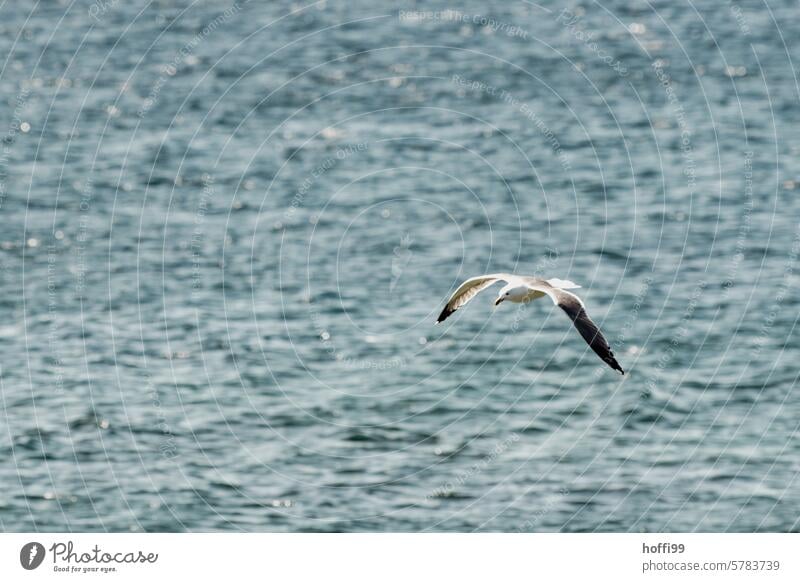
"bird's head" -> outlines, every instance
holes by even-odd
[[[512,290],[504,288],[500,290],[500,291],[494,303],[495,306],[497,306],[510,297],[511,291]]]
[[[522,285],[515,285],[510,284],[501,289],[495,301],[495,307],[504,301],[509,300],[516,303],[524,302],[529,289]]]

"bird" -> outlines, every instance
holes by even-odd
[[[586,312],[584,304],[580,298],[567,290],[581,287],[571,281],[558,279],[548,279],[504,273],[498,273],[472,277],[463,282],[450,297],[437,319],[436,324],[443,322],[457,310],[465,305],[479,293],[499,281],[506,283],[500,290],[494,303],[496,307],[507,300],[513,303],[527,303],[548,295],[553,303],[563,310],[572,321],[576,329],[596,354],[612,369],[624,375],[624,371],[616,359],[606,339]]]

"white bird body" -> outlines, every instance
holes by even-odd
[[[435,323],[440,323],[482,291],[498,281],[503,281],[507,284],[501,289],[495,301],[495,307],[506,300],[515,303],[527,303],[548,295],[555,305],[559,307],[569,316],[577,330],[592,349],[609,367],[624,374],[623,370],[617,361],[608,343],[596,325],[586,313],[584,305],[580,298],[566,290],[581,287],[571,281],[558,279],[546,279],[511,274],[499,273],[470,278],[463,283],[451,296]]]
[[[499,304],[500,297],[504,297],[505,300],[515,303],[526,303],[545,296],[545,293],[530,288],[526,286],[517,286],[507,285],[501,289],[497,304]]]
[[[512,281],[502,288],[499,293],[498,300],[502,297],[506,300],[515,303],[528,303],[534,300],[547,296],[545,292],[533,288],[526,284],[521,285],[516,281]],[[571,281],[558,279],[550,279],[546,282],[555,287],[561,289],[572,289],[581,287]],[[500,300],[495,303],[499,304]]]

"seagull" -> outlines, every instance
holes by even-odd
[[[500,280],[507,284],[500,290],[495,302],[496,307],[506,300],[515,303],[528,303],[546,295],[569,316],[577,330],[592,349],[608,366],[624,375],[624,371],[616,359],[607,341],[595,323],[590,319],[580,298],[567,290],[581,287],[571,281],[558,279],[546,279],[502,273],[473,277],[467,280],[452,294],[437,320],[436,324],[441,323],[461,307],[465,305],[480,292]]]

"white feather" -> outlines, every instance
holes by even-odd
[[[568,280],[563,280],[554,278],[546,281],[553,286],[560,289],[571,289],[580,288],[580,286],[573,282]]]

